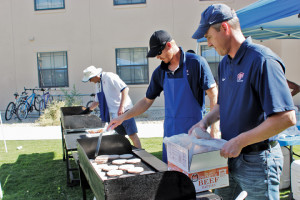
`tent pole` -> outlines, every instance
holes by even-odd
[[[7,149],[6,141],[4,137],[4,134],[2,122],[1,111],[0,112],[0,122],[2,135],[5,147],[6,154],[8,152]]]

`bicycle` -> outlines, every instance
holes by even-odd
[[[50,88],[47,89],[47,92],[44,91],[46,90],[42,88],[41,90],[43,93],[42,97],[41,95],[41,100],[39,102],[39,112],[40,112],[47,108],[47,105],[53,101],[53,96],[51,96],[49,90],[50,92]]]
[[[98,116],[100,115],[100,110],[98,106],[90,113]],[[91,100],[87,102],[86,107],[87,108],[91,106],[91,105],[94,101],[95,100]],[[95,98],[95,94],[93,92],[90,96],[92,96],[90,97],[94,99]]]
[[[28,97],[22,102],[21,102],[17,108],[17,116],[19,120],[26,119],[28,115],[28,112],[32,112],[33,110],[34,109],[38,111],[39,111],[39,102],[41,97],[35,93],[35,90],[39,90],[40,89],[26,89],[24,86],[25,93],[26,91],[27,90],[31,90],[32,92],[32,94]]]
[[[14,114],[16,114],[17,110],[17,108],[21,102],[22,102],[26,99],[27,95],[26,97],[26,92],[22,92],[21,97],[17,92],[15,93],[14,94],[15,100],[14,102],[10,102],[7,107],[5,113],[5,118],[7,121],[11,119]]]

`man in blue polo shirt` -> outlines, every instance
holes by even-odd
[[[279,199],[279,180],[282,167],[283,159],[280,147],[277,141],[270,140],[270,138],[296,123],[294,107],[291,95],[284,74],[285,67],[281,59],[269,49],[263,46],[252,43],[251,37],[245,39],[241,31],[239,21],[234,10],[223,4],[215,4],[210,6],[202,13],[200,24],[193,36],[194,39],[207,38],[208,45],[215,48],[218,53],[224,57],[220,63],[218,71],[219,79],[219,90],[218,103],[210,113],[203,119],[189,130],[189,135],[195,127],[199,127],[204,130],[213,122],[220,119],[220,126],[222,138],[229,141],[223,147],[220,152],[221,156],[228,158],[229,176],[229,187],[217,189],[216,193],[223,197],[223,199],[235,199],[242,190],[249,192],[247,199],[255,200],[260,199]]]
[[[150,50],[148,53],[147,57],[155,57],[161,60],[161,65],[155,69],[152,75],[151,81],[146,93],[146,97],[142,99],[130,110],[117,118],[112,120],[108,127],[112,126],[113,129],[124,120],[140,114],[146,111],[153,103],[163,90],[164,91],[165,101],[164,137],[168,137],[179,134],[188,132],[192,125],[193,125],[202,119],[202,113],[205,107],[205,90],[210,100],[210,104],[211,110],[216,103],[217,99],[217,90],[215,81],[206,60],[198,55],[184,52],[181,47],[178,47],[175,42],[167,32],[163,30],[159,30],[154,32],[150,39]],[[165,147],[163,145],[163,161],[167,163],[167,156]],[[211,134],[213,136],[218,132],[218,128],[213,126],[212,125]]]

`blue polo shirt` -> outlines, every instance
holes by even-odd
[[[241,133],[254,128],[261,124],[265,119],[265,115],[268,117],[275,113],[294,109],[293,101],[284,75],[285,67],[281,59],[268,48],[257,44],[252,43],[252,40],[249,36],[242,44],[232,60],[227,54],[220,63],[218,71],[219,79],[219,90],[218,103],[220,106],[220,127],[223,139],[228,140],[235,137]]]
[[[146,97],[149,99],[154,99],[159,96],[162,91],[164,90],[163,85],[166,71],[168,78],[183,78],[183,59],[186,55],[186,60],[187,78],[193,94],[196,99],[201,107],[204,108],[205,104],[205,90],[211,88],[215,81],[208,64],[206,60],[202,57],[198,55],[192,53],[184,52],[180,46],[181,55],[179,67],[173,74],[168,68],[169,63],[162,62],[154,71],[152,75],[151,80],[146,93]]]

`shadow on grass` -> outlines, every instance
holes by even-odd
[[[78,199],[82,199],[82,194],[80,186],[70,187],[67,186],[66,175],[66,163],[61,160],[54,160],[54,155],[53,151],[48,153],[41,153],[25,154],[19,155],[15,163],[7,164],[3,164],[0,169],[0,179],[4,195],[2,200],[23,199],[39,200],[42,199],[46,200],[49,199],[70,199],[74,200]],[[88,199],[92,199],[93,195],[91,191],[87,189],[87,195]]]

